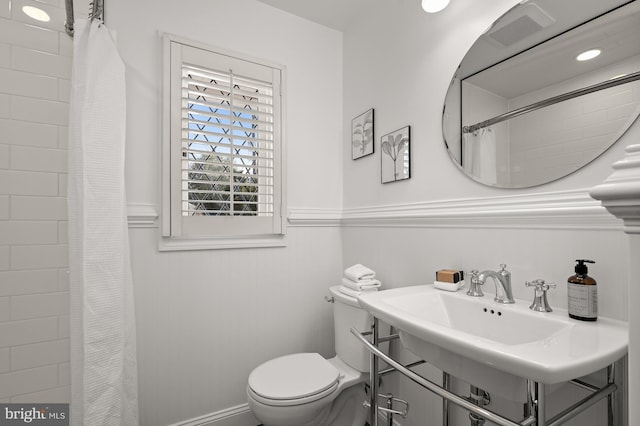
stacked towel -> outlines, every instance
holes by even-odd
[[[376,291],[381,286],[381,282],[375,278],[376,272],[360,264],[357,264],[345,269],[340,288],[341,292],[350,296],[355,297],[365,292]]]
[[[359,264],[356,264],[344,270],[344,276],[349,279],[353,281],[358,281],[362,280],[375,279],[376,272],[363,265]]]

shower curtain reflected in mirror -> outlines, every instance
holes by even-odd
[[[90,23],[78,21],[75,28],[69,132],[69,164],[68,187],[70,289],[71,361],[71,425],[138,425],[138,414],[136,350],[132,279],[130,264],[124,176],[125,128],[125,67],[117,52],[113,35],[98,19]]]
[[[496,143],[494,131],[489,126],[470,133],[463,133],[463,168],[468,174],[489,185],[497,183],[497,176]]]

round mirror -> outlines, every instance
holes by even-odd
[[[464,57],[453,78],[446,96],[443,114],[443,134],[450,156],[463,172],[480,183],[501,188],[525,188],[550,182],[574,172],[598,157],[624,133],[637,117],[640,109],[640,1],[607,0],[592,2],[577,0],[530,0],[521,2],[497,20],[473,45]]]

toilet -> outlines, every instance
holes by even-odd
[[[369,364],[369,352],[350,332],[351,326],[363,332],[371,328],[372,316],[359,306],[357,299],[340,292],[340,285],[329,288],[334,302],[333,308],[336,356],[328,360],[316,353],[298,353],[287,355],[270,360],[255,368],[249,376],[247,388],[248,403],[256,418],[265,426],[363,426],[367,419],[367,409],[362,405],[367,398],[364,389],[364,381],[368,378]]]

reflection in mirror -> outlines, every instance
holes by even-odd
[[[640,108],[640,0],[633,1],[531,0],[519,4],[504,15],[478,39],[463,59],[453,79],[446,97],[443,118],[443,134],[451,157],[467,175],[484,184],[506,188],[522,188],[543,184],[565,176],[584,166],[608,149],[637,118]],[[577,60],[578,55],[594,48],[601,52],[591,60]]]

